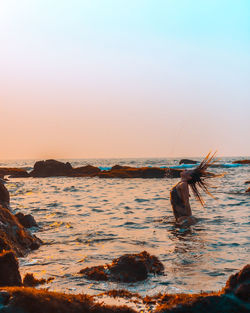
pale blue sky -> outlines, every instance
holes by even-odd
[[[208,0],[201,1],[187,0],[144,1],[138,0],[117,1],[99,0],[82,1],[10,0],[3,0],[0,4],[0,38],[1,42],[0,57],[0,107],[2,143],[7,147],[0,158],[85,157],[145,157],[202,156],[212,149],[217,149],[220,155],[250,155],[249,135],[250,131],[249,77],[250,69],[250,2],[241,0],[236,1]]]

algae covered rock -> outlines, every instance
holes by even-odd
[[[18,261],[17,260],[14,253],[11,251],[6,251],[0,254],[0,286],[21,286],[22,283],[20,274],[19,269]]]
[[[88,267],[81,270],[79,274],[83,274],[87,278],[93,280],[101,280],[108,281],[106,280],[121,282],[133,282],[145,280],[148,276],[149,273],[159,274],[163,274],[164,267],[157,257],[150,255],[148,252],[144,251],[137,254],[126,254],[120,257],[113,260],[111,264],[102,265],[93,267]]]
[[[24,256],[28,251],[37,249],[41,245],[42,241],[34,235],[33,235],[21,225],[16,217],[6,208],[0,205],[0,252],[3,252],[5,250],[11,250],[18,256]]]

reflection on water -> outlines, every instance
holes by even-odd
[[[176,183],[177,179],[110,179],[88,178],[43,178],[11,179],[7,186],[10,191],[13,210],[32,214],[38,222],[40,229],[35,231],[44,242],[43,246],[20,260],[22,273],[33,272],[38,277],[57,277],[48,285],[51,290],[59,290],[77,293],[84,292],[95,294],[114,288],[125,288],[133,292],[139,292],[143,295],[161,292],[193,292],[217,290],[221,288],[230,274],[249,262],[249,195],[245,194],[245,181],[249,180],[249,167],[244,167],[228,169],[228,175],[213,182],[216,187],[213,192],[217,200],[205,196],[207,206],[203,209],[195,200],[191,199],[192,212],[198,219],[198,223],[186,229],[176,227],[169,201],[169,191],[172,185]],[[94,283],[83,278],[77,274],[83,267],[108,263],[114,258],[126,253],[136,253],[145,250],[158,256],[165,266],[165,276],[150,276],[146,281],[127,285],[107,282]],[[174,160],[129,160],[133,166],[174,164]],[[92,160],[92,165],[109,166],[117,163],[129,165],[127,160]],[[31,167],[33,162],[14,163],[5,165]],[[85,165],[83,160],[75,160],[73,166]],[[223,171],[218,168],[213,171]]]

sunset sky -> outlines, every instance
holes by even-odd
[[[26,158],[38,159],[45,158],[152,157],[203,156],[210,150],[218,150],[219,156],[250,156],[250,0],[126,0],[1,0],[0,5],[0,103],[1,159]]]

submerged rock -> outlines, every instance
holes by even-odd
[[[24,256],[28,251],[37,249],[41,245],[42,241],[34,235],[33,235],[21,225],[16,217],[6,208],[0,205],[0,252],[3,252],[5,250],[13,250],[17,256]]]
[[[18,212],[15,216],[18,220],[21,225],[26,228],[34,227],[38,227],[38,225],[35,220],[33,216],[29,214],[27,215],[22,214],[24,213]]]
[[[34,168],[29,174],[33,177],[42,177],[61,176],[68,176],[72,173],[72,169],[73,169],[70,163],[68,162],[64,163],[56,160],[51,159],[49,160],[43,161],[39,161],[35,163]]]
[[[14,253],[11,251],[6,251],[0,254],[0,286],[21,286],[22,283],[20,274],[19,269],[18,261],[17,260]]]
[[[181,159],[179,162],[179,164],[197,164],[198,162],[198,161],[187,159]]]
[[[112,281],[125,282],[133,282],[145,280],[148,276],[149,273],[159,274],[163,274],[164,267],[157,257],[150,255],[148,252],[144,251],[137,254],[126,254],[118,258],[113,260],[111,264],[102,265],[88,268],[90,267],[85,268],[80,271],[80,274],[82,274],[87,278],[93,280],[102,280],[106,281],[108,280]]]

